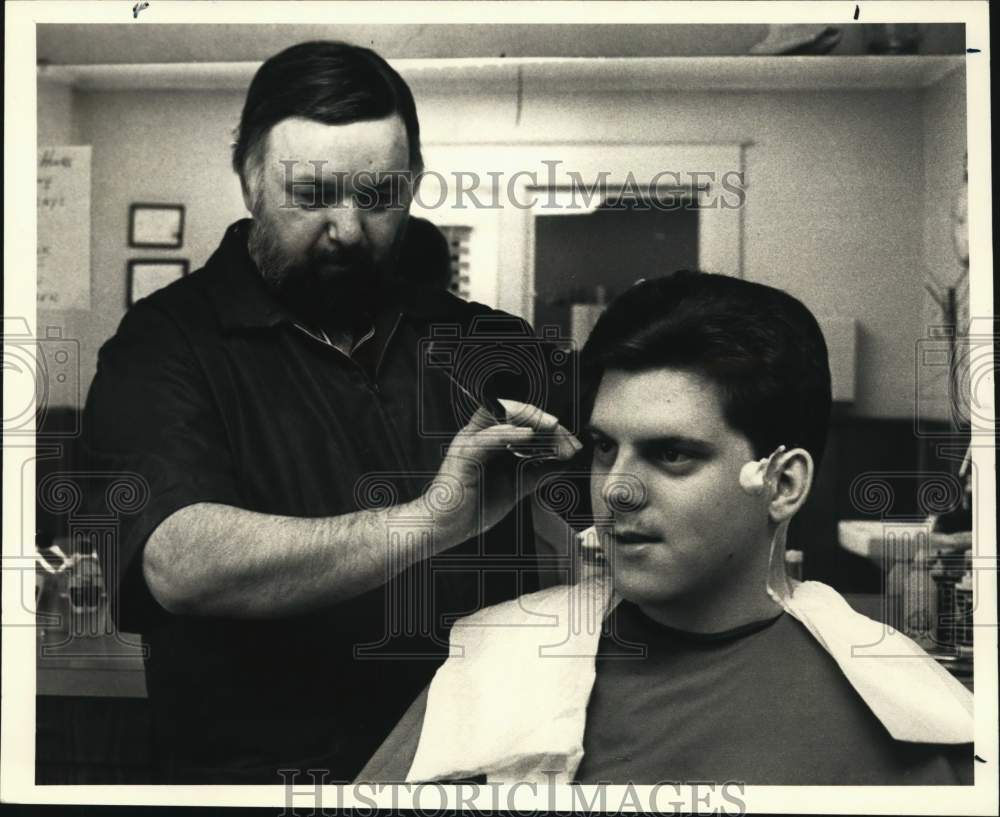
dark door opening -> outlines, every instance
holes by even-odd
[[[601,206],[593,212],[583,214],[537,215],[535,221],[535,327],[537,331],[546,326],[559,326],[561,337],[572,337],[572,306],[607,302],[640,279],[660,276],[684,268],[698,268],[698,209],[691,205],[664,209],[639,201]]]

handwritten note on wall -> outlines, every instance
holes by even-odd
[[[38,154],[37,185],[37,306],[49,309],[90,309],[90,192],[91,146],[74,146],[69,147],[40,147]]]

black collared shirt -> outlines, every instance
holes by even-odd
[[[148,485],[149,500],[136,514],[123,516],[117,542],[103,554],[106,576],[117,579],[120,629],[141,632],[148,647],[147,680],[162,759],[173,781],[280,783],[278,768],[328,768],[335,780],[350,780],[377,747],[444,658],[449,621],[484,605],[534,589],[534,561],[528,514],[523,505],[487,535],[410,569],[385,587],[305,616],[249,621],[170,615],[154,601],[141,574],[141,551],[149,535],[170,513],[196,502],[216,502],[264,513],[299,517],[333,516],[414,499],[438,468],[448,441],[467,417],[445,372],[461,357],[426,360],[428,338],[437,337],[436,351],[454,348],[485,319],[492,342],[508,333],[516,345],[526,331],[524,322],[444,293],[403,286],[375,317],[375,333],[364,356],[354,359],[298,327],[265,287],[246,250],[247,221],[234,223],[205,267],[134,305],[101,353],[84,418],[85,443],[93,468],[137,473]]]

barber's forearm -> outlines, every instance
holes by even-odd
[[[154,596],[170,612],[188,615],[265,618],[297,614],[349,599],[383,584],[414,563],[454,544],[428,535],[432,523],[426,503],[420,499],[387,509],[366,511],[325,518],[303,518],[268,515],[219,504],[201,503],[181,508],[158,526],[146,544],[143,560],[144,574]]]

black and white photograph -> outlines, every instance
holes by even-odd
[[[6,104],[1,802],[11,805],[253,808],[263,814],[333,814],[352,807],[403,811],[997,814],[998,800],[995,418],[988,3],[178,3],[7,3]]]

